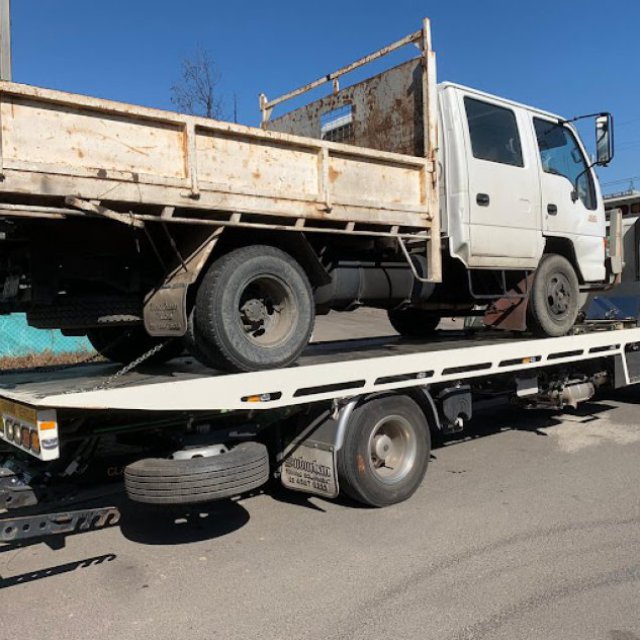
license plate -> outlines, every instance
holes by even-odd
[[[291,489],[330,498],[337,497],[339,490],[336,471],[335,452],[325,445],[316,445],[307,443],[300,445],[287,457],[282,466],[281,481],[284,486]]]

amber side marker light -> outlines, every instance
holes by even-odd
[[[249,403],[259,403],[272,401],[277,400],[282,397],[282,393],[278,392],[272,393],[266,393],[248,396],[242,397],[242,402]]]
[[[40,445],[39,436],[37,431],[33,430],[32,432],[31,430],[31,443],[30,447],[33,452],[36,453],[40,453]]]

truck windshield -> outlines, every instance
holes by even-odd
[[[542,167],[545,172],[566,177],[576,187],[580,200],[587,209],[592,210],[596,208],[595,190],[592,177],[585,158],[572,131],[563,125],[534,117],[534,123],[541,159]]]

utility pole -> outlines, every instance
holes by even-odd
[[[10,0],[0,0],[0,80],[11,81],[12,77],[11,44],[11,30],[10,7]]]

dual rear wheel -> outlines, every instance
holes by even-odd
[[[87,335],[94,348],[103,356],[115,362],[128,363],[146,353],[155,346],[167,343],[146,362],[158,364],[178,356],[185,348],[202,363],[212,368],[239,372],[284,367],[294,362],[307,345],[314,327],[315,313],[312,289],[305,271],[290,255],[272,246],[255,245],[237,249],[220,257],[209,266],[197,291],[196,303],[189,318],[187,334],[183,340],[172,340],[150,337],[141,326],[118,327],[114,326],[88,329]]]
[[[249,371],[288,366],[296,360],[307,345],[314,327],[315,311],[312,289],[305,271],[291,256],[276,247],[256,245],[237,249],[223,256],[210,265],[198,289],[194,314],[191,322],[189,342],[196,345],[196,357],[215,368],[236,371]]]

